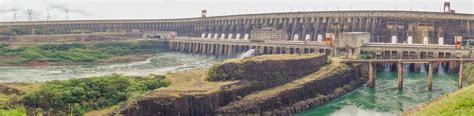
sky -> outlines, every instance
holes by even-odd
[[[0,21],[14,21],[12,9],[17,9],[17,21],[28,21],[28,10],[32,9],[32,20],[37,21],[47,20],[48,13],[51,20],[65,20],[67,15],[72,20],[107,19],[165,19],[176,18],[199,17],[201,10],[206,9],[208,12],[208,16],[215,16],[237,14],[268,13],[273,12],[318,11],[357,10],[387,10],[426,11],[441,12],[443,4],[446,0],[0,0]],[[459,13],[465,13],[474,14],[474,0],[450,0],[452,9]],[[66,9],[70,10],[66,16]]]

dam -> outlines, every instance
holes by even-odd
[[[386,113],[398,113],[407,109],[408,104],[426,102],[444,93],[460,89],[465,82],[462,72],[465,65],[474,61],[474,50],[469,42],[474,39],[474,15],[450,12],[433,12],[411,11],[357,10],[355,11],[326,11],[292,12],[215,16],[169,19],[85,20],[0,22],[0,43],[31,45],[22,41],[29,40],[33,43],[51,43],[60,44],[82,42],[98,43],[104,41],[159,41],[172,53],[158,53],[143,62],[99,66],[62,69],[47,67],[41,70],[33,68],[4,68],[9,77],[4,81],[17,81],[15,75],[23,74],[20,71],[38,71],[38,74],[28,73],[29,81],[36,81],[35,76],[45,76],[44,81],[51,81],[50,77],[66,80],[76,76],[109,74],[114,71],[129,74],[161,74],[169,76],[172,86],[151,91],[107,113],[130,115],[224,115],[228,114],[283,115],[302,114],[329,110],[319,114],[324,115],[334,114],[334,110],[324,104],[339,106],[340,101],[367,98],[351,104],[360,109]],[[251,50],[254,57],[234,59]],[[387,98],[401,101],[397,102],[376,98],[383,96],[378,94],[394,95]],[[379,106],[383,109],[395,104],[400,105],[395,111],[393,106],[381,111],[373,106]],[[425,98],[412,100],[417,94]],[[21,30],[21,33],[11,34],[14,30]],[[443,74],[443,70],[449,70],[447,74]],[[45,71],[56,72],[51,74]],[[10,70],[21,70],[16,72]]]

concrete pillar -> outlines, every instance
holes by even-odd
[[[225,35],[226,34],[222,33],[220,39],[225,39]]]
[[[401,62],[400,61],[397,65],[398,69],[398,89],[401,90],[403,89],[403,67]]]
[[[277,47],[274,46],[270,47],[272,48],[272,54],[278,54]]]
[[[469,20],[465,22],[467,23],[466,24],[467,28],[466,27],[467,33],[466,32],[467,36],[468,38],[469,36],[468,40],[469,38],[472,39],[471,35],[471,31],[470,22]]]
[[[413,36],[408,36],[407,41],[408,44],[413,44]]]
[[[392,44],[396,44],[398,40],[397,35],[396,37],[395,35],[391,37],[391,42]]]
[[[218,35],[220,34],[216,33],[215,32],[213,39],[218,39]]]
[[[322,34],[318,34],[317,39],[318,42],[323,42],[323,35]]]
[[[204,54],[206,54],[207,50],[206,46],[204,45],[206,44],[201,44],[201,48],[200,51],[201,55]]]
[[[310,41],[311,39],[311,35],[310,34],[306,34],[305,39],[305,41]]]
[[[212,35],[212,33],[208,33],[207,38],[207,39],[211,39]]]
[[[215,51],[216,44],[211,44],[209,55],[214,55]]]
[[[430,62],[429,64],[428,73],[428,90],[431,91],[432,91],[432,82],[433,68],[433,63]]]
[[[264,53],[264,46],[259,46],[258,49],[258,53],[259,55],[263,55]]]
[[[299,35],[298,34],[294,34],[293,42],[294,41],[298,41],[299,39]]]
[[[227,56],[232,56],[234,53],[233,54],[234,50],[234,46],[232,45],[228,45],[227,48],[228,49],[227,52]]]
[[[249,34],[246,33],[244,36],[244,40],[249,40]]]
[[[201,43],[195,43],[194,46],[194,53],[198,54],[199,52],[200,45],[199,47],[199,44]]]
[[[232,36],[233,38],[233,34],[229,34],[227,39],[233,39]]]
[[[368,63],[369,69],[368,74],[369,72],[368,77],[369,75],[368,86],[370,87],[374,87],[375,85],[375,78],[374,73],[375,75],[374,64],[371,62]]]
[[[458,76],[459,74],[458,79],[458,89],[461,89],[463,85],[462,86],[463,72],[463,62],[461,61],[460,60],[459,69]]]
[[[444,45],[444,37],[439,37],[438,40],[438,45]]]
[[[206,36],[206,34],[204,33],[202,33],[201,38],[205,38]]]
[[[429,45],[429,41],[428,37],[424,37],[423,40],[423,44],[427,45],[428,43]]]
[[[298,51],[298,54],[304,54],[304,50],[305,48],[304,47],[300,47]]]
[[[215,50],[213,55],[217,57],[220,56],[221,50],[221,45],[219,44],[215,44],[215,49],[214,47]]]
[[[237,34],[235,39],[238,40],[242,37],[241,36],[240,34]]]

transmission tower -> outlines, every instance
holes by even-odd
[[[47,15],[46,20],[48,21],[52,20],[51,19],[50,13],[48,8],[47,13]]]
[[[70,19],[69,15],[70,9],[65,9],[65,16],[66,14],[65,19],[68,20]]]
[[[32,21],[32,17],[33,11],[32,9],[28,9],[27,12],[28,17],[28,21]]]
[[[13,9],[11,10],[13,14],[13,21],[17,21],[17,13],[18,9]]]

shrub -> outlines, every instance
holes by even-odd
[[[132,96],[138,93],[143,93],[147,91],[170,85],[169,82],[165,81],[163,76],[157,76],[154,78],[146,78],[126,76],[116,74],[106,76],[60,81],[54,81],[48,82],[40,87],[39,89],[25,95],[22,100],[25,105],[35,108],[40,108],[59,113],[67,113],[71,111],[76,114],[81,114],[87,111],[100,109],[116,105],[128,99]]]
[[[218,81],[229,80],[229,76],[226,74],[222,72],[217,71],[218,69],[221,65],[222,64],[217,64],[215,65],[209,69],[207,73],[208,77],[205,79],[208,81]]]

